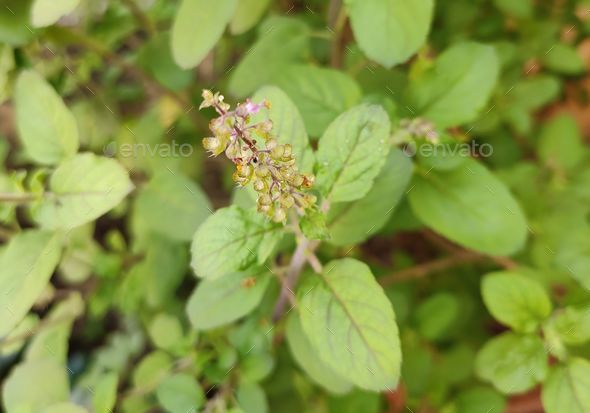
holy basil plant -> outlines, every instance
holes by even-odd
[[[589,1],[427,0],[171,0],[0,0],[0,410],[10,413],[268,413],[381,413],[385,412],[488,413],[515,412],[590,413],[590,129],[588,125],[590,5]]]

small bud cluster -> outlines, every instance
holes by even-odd
[[[423,138],[432,143],[435,144],[439,142],[439,135],[434,125],[430,122],[421,118],[415,118],[413,119],[403,119],[400,121],[399,128],[396,139],[400,140],[418,138]]]
[[[295,208],[300,215],[316,204],[316,196],[305,192],[313,186],[314,176],[299,173],[292,151],[292,146],[288,144],[280,144],[272,136],[272,121],[267,119],[256,123],[251,123],[251,115],[258,113],[261,109],[270,107],[269,101],[265,101],[260,104],[255,104],[248,99],[245,103],[238,104],[234,111],[230,111],[230,105],[224,102],[224,97],[218,93],[214,93],[209,90],[203,90],[203,101],[199,108],[213,107],[219,115],[211,121],[209,127],[214,137],[203,138],[203,146],[210,152],[211,156],[217,156],[223,152],[237,166],[232,179],[242,188],[251,182],[258,195],[257,201],[258,211],[277,222],[286,222],[288,209]],[[262,140],[263,146],[259,147],[257,137]]]

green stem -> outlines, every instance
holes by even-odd
[[[38,200],[43,196],[42,194],[22,193],[8,193],[0,192],[0,203],[7,203],[24,204],[34,202]]]

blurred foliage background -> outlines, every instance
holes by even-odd
[[[3,409],[8,413],[134,412],[408,412],[481,413],[590,412],[590,155],[590,2],[586,0],[494,0],[412,1],[412,6],[396,0],[219,0],[0,0],[0,341],[0,371]],[[280,277],[244,273],[206,291],[190,267],[190,243],[196,231],[217,207],[254,205],[247,191],[235,190],[230,162],[207,156],[201,145],[213,112],[198,110],[203,87],[222,92],[230,103],[276,97],[286,119],[317,148],[317,141],[340,114],[361,103],[381,104],[389,116],[397,147],[371,191],[357,203],[336,204],[327,219],[332,239],[317,249],[320,260],[351,256],[367,262],[394,307],[401,341],[402,369],[399,387],[379,393],[362,390],[321,364],[303,333],[298,317],[287,316],[275,323],[271,317],[280,288]],[[418,149],[430,143],[429,132],[445,144],[481,148],[463,156],[428,156]],[[279,242],[270,264],[275,270],[287,266],[295,243],[290,235]]]

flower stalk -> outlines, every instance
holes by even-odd
[[[313,175],[299,173],[292,146],[288,144],[280,144],[272,135],[273,124],[269,118],[258,122],[252,122],[252,116],[264,109],[270,109],[270,103],[266,100],[258,104],[254,103],[248,99],[231,110],[230,105],[224,102],[224,96],[205,89],[202,94],[203,100],[200,109],[213,107],[219,116],[210,121],[209,128],[214,136],[203,138],[203,145],[213,157],[223,153],[237,166],[232,179],[242,188],[251,183],[257,194],[257,210],[276,222],[286,223],[288,211],[293,208],[301,215],[305,214],[306,209],[314,207],[317,199],[314,195],[307,192],[313,185],[314,179]]]

